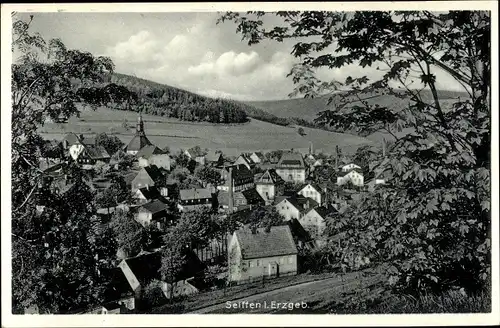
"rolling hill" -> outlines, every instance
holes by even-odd
[[[315,98],[299,98],[271,101],[249,101],[245,103],[251,106],[258,108],[278,117],[287,118],[297,117],[308,121],[312,121],[316,118],[318,113],[326,109],[333,109],[335,104],[328,104],[329,95]],[[366,101],[370,104],[378,104],[381,106],[386,106],[392,108],[401,108],[410,104],[410,99],[403,99],[390,95],[381,95]],[[443,100],[451,100],[459,98],[468,98],[468,93],[462,92],[438,90],[439,97]],[[429,100],[433,98],[429,90],[425,90],[421,93],[424,100]]]

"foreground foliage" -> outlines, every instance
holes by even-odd
[[[365,193],[359,202],[350,207],[336,220],[329,222],[330,239],[341,234],[340,242],[330,243],[330,253],[337,254],[346,271],[358,265],[347,257],[354,257],[392,264],[388,283],[395,289],[407,293],[428,290],[437,292],[457,285],[469,291],[479,290],[490,278],[490,115],[490,18],[487,12],[469,11],[453,11],[443,14],[428,12],[359,12],[279,12],[271,14],[281,18],[282,24],[267,30],[264,23],[265,12],[227,13],[221,16],[220,21],[232,20],[249,45],[268,39],[280,42],[286,39],[298,39],[291,53],[299,60],[289,74],[296,86],[292,94],[313,97],[329,93],[336,110],[323,111],[316,121],[344,130],[354,130],[361,134],[383,131],[393,136],[393,142],[387,149],[385,158],[380,154],[370,157],[369,169],[387,180],[388,184],[369,194]],[[380,73],[373,78],[362,76],[349,77],[344,81],[322,81],[316,73],[321,69],[343,68],[351,65],[377,68]],[[447,106],[440,100],[437,90],[437,71],[457,81],[470,97],[458,100]],[[368,100],[384,94],[412,99],[411,104],[397,109],[381,106]],[[422,97],[420,90],[428,90],[432,97]],[[404,129],[410,132],[403,136],[397,134]]]

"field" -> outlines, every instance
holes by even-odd
[[[312,141],[315,151],[329,153],[333,153],[337,144],[346,154],[356,150],[360,145],[373,143],[369,139],[347,134],[335,133],[316,129],[304,128],[306,135],[302,136],[298,134],[297,127],[284,127],[252,119],[248,123],[236,125],[218,125],[201,122],[186,122],[175,119],[145,114],[143,116],[146,134],[151,141],[160,148],[167,146],[173,151],[189,148],[198,145],[203,148],[219,149],[228,155],[236,155],[245,151],[284,149],[294,149],[306,153]],[[62,139],[66,133],[72,132],[84,135],[105,132],[110,135],[115,135],[127,144],[133,137],[138,114],[134,112],[114,110],[100,106],[96,111],[82,107],[80,118],[72,117],[67,124],[46,123],[39,130],[42,136],[47,139]]]

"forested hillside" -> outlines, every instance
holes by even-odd
[[[203,96],[181,89],[124,74],[114,73],[111,78],[110,83],[126,88],[133,93],[131,104],[127,103],[114,106],[117,109],[129,109],[155,115],[177,118],[186,121],[205,121],[213,123],[242,123],[248,120],[248,116],[261,120],[282,125],[286,125],[285,120],[279,118],[262,110],[249,105],[234,101],[223,99],[216,99]]]

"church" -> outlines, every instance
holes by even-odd
[[[126,153],[130,154],[131,155],[136,155],[140,150],[146,146],[152,146],[152,144],[146,136],[144,130],[144,125],[141,114],[139,114],[138,122],[136,127],[136,131],[135,135],[125,149]]]

